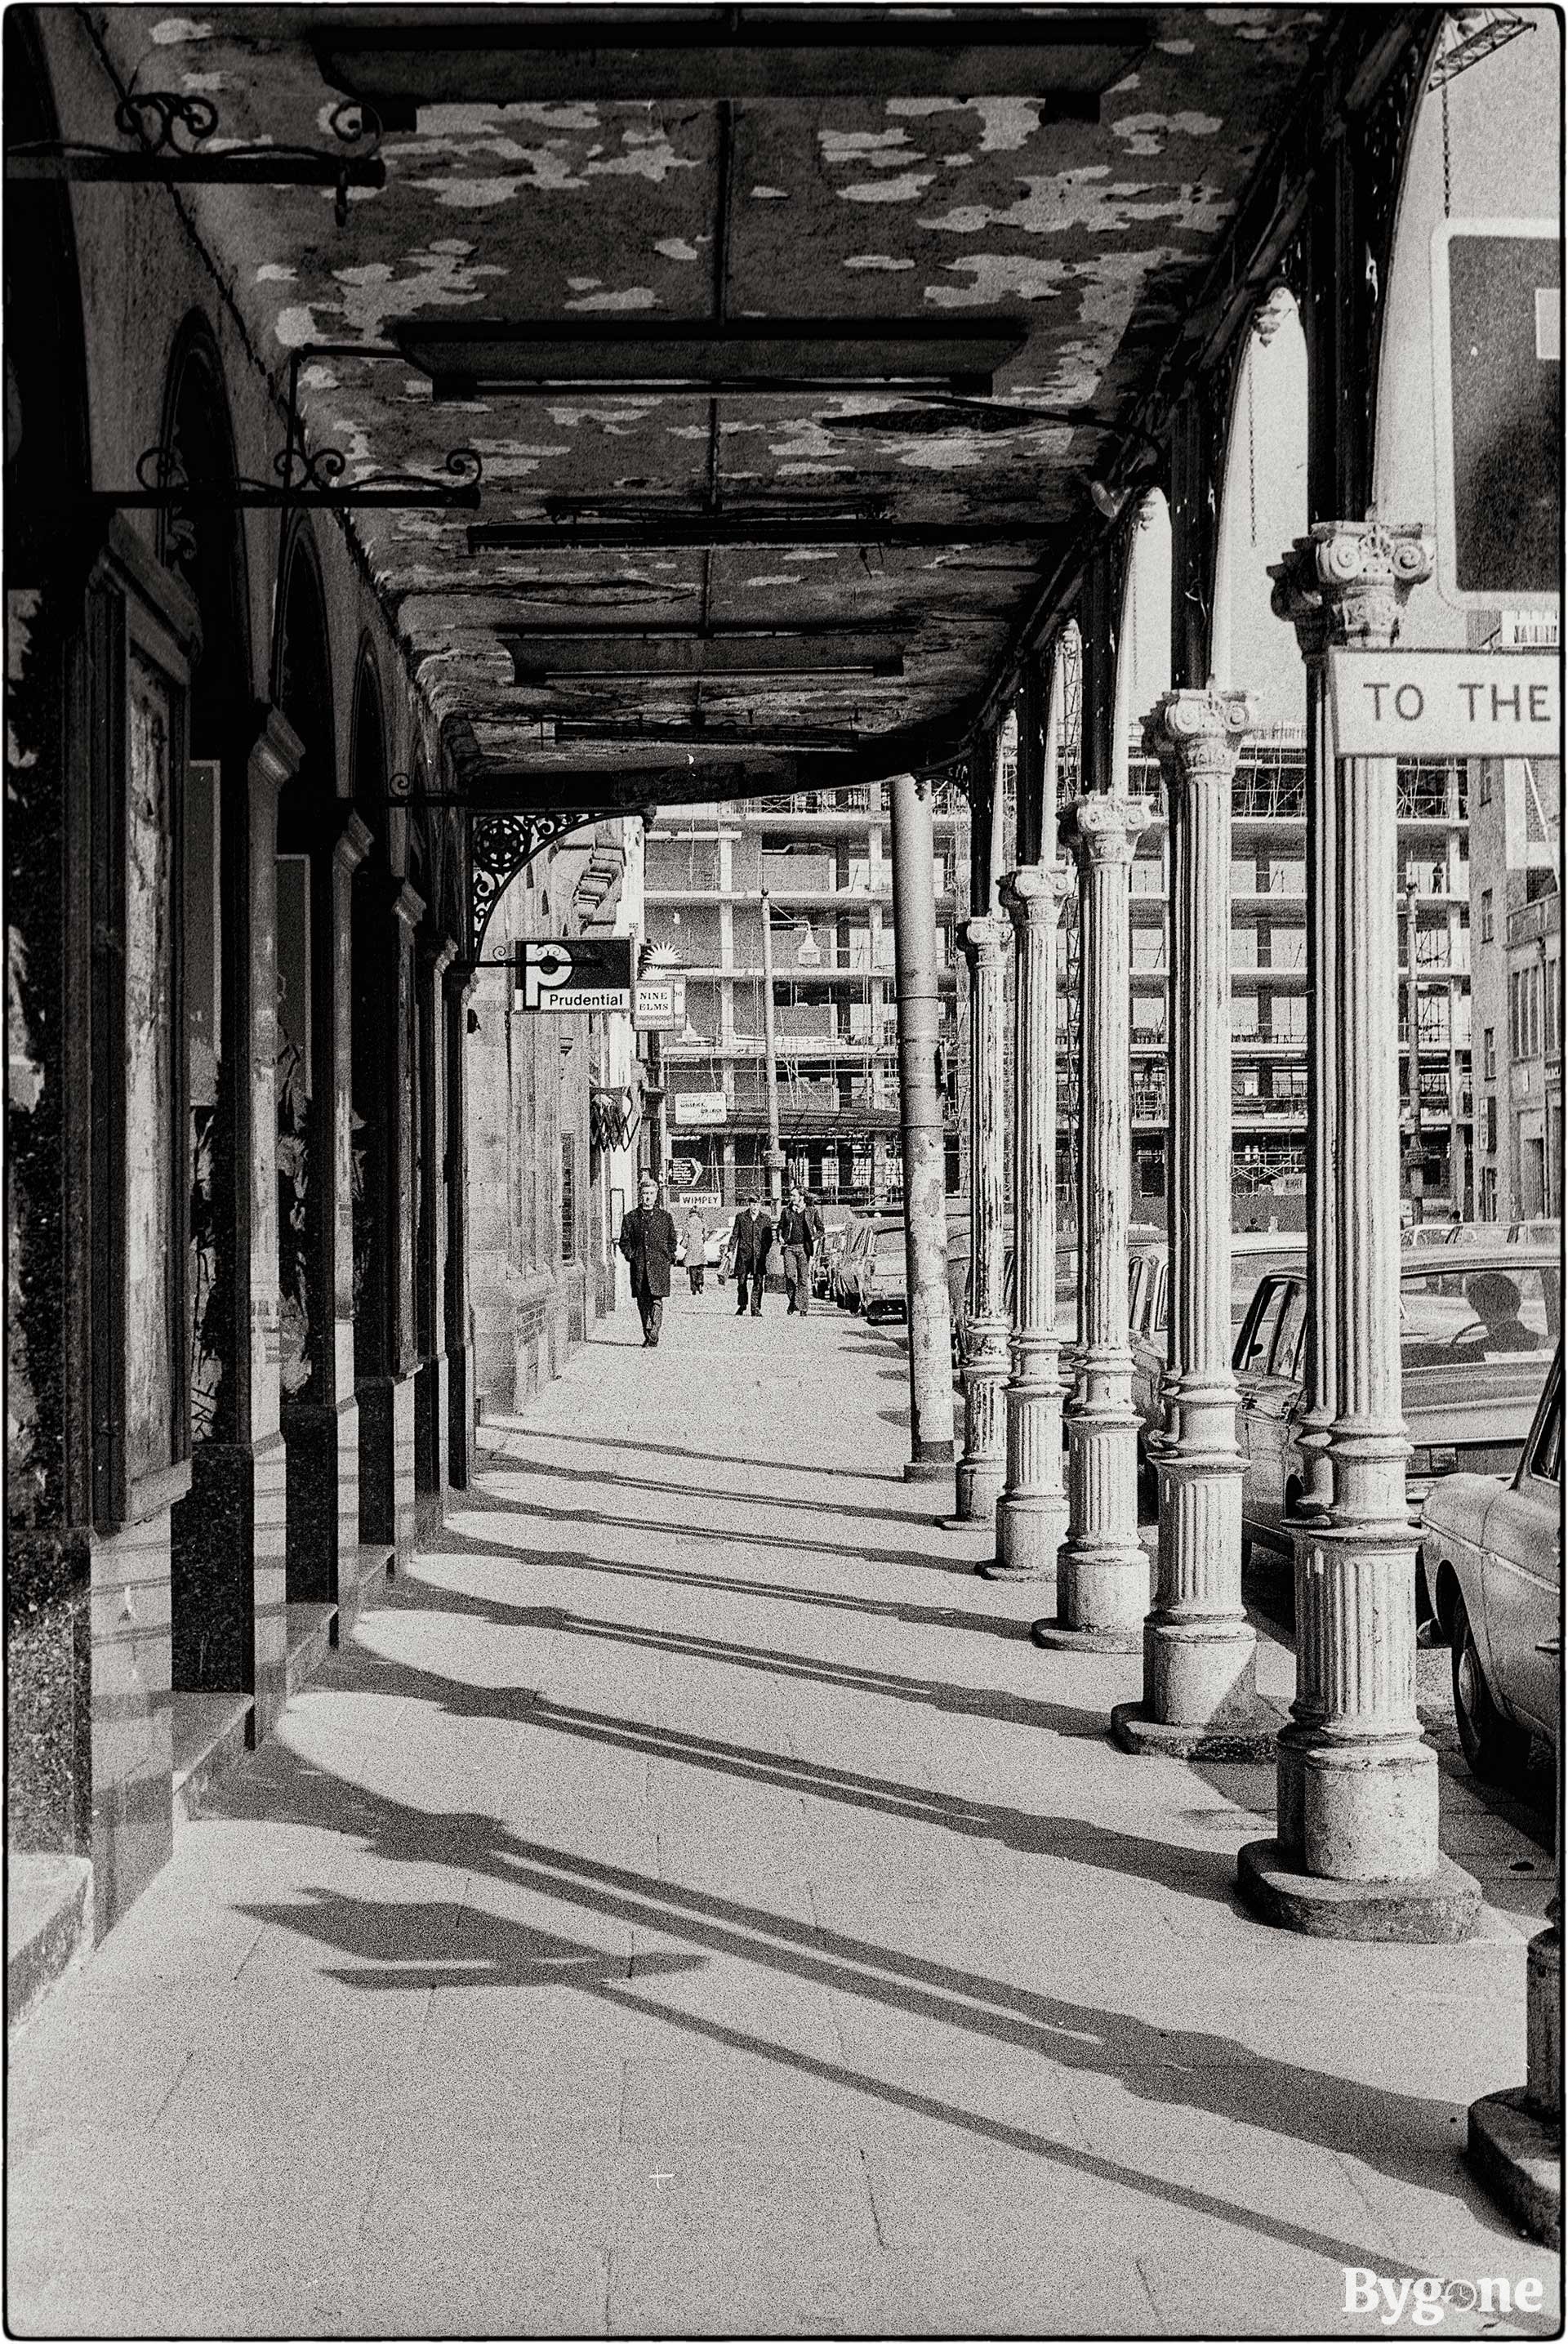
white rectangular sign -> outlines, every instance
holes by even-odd
[[[1334,753],[1342,756],[1560,756],[1562,716],[1559,663],[1555,653],[1392,651],[1386,652],[1336,651],[1328,657]]]
[[[640,977],[635,982],[633,1000],[633,1024],[640,1030],[679,1029],[685,1022],[684,975],[654,978]]]
[[[727,1115],[727,1096],[722,1090],[718,1092],[677,1094],[673,1101],[673,1121],[676,1127],[717,1127],[724,1124]]]
[[[716,1189],[692,1188],[679,1190],[675,1201],[681,1207],[719,1207],[722,1203],[721,1192]]]

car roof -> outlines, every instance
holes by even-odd
[[[1553,1242],[1536,1240],[1494,1241],[1485,1245],[1470,1243],[1450,1248],[1409,1249],[1401,1263],[1401,1280],[1411,1276],[1466,1275],[1484,1267],[1506,1271],[1512,1267],[1561,1265],[1561,1254]],[[1418,1258],[1409,1258],[1411,1250]]]

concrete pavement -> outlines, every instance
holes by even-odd
[[[1235,1847],[1268,1827],[1271,1772],[1122,1757],[1105,1733],[1111,1703],[1137,1693],[1139,1662],[1037,1652],[1025,1636],[1040,1591],[976,1580],[984,1534],[936,1528],[942,1493],[903,1485],[906,1393],[898,1340],[832,1313],[735,1320],[732,1290],[673,1302],[660,1349],[644,1352],[632,1311],[610,1321],[522,1419],[484,1430],[480,1485],[256,1754],[219,1788],[128,1917],[16,2038],[11,2065],[10,2324],[20,2334],[1415,2333],[1408,2279],[1452,2283],[1429,2333],[1546,2332],[1555,2324],[1556,2258],[1512,2235],[1458,2163],[1467,2101],[1523,2078],[1524,1944],[1550,1890],[1549,1819],[1482,1794],[1445,1761],[1446,1845],[1482,1877],[1490,1902],[1482,1937],[1461,1947],[1342,1946],[1272,1933],[1244,1915],[1230,1889]],[[1540,2283],[1542,2310],[1485,2320],[1468,2293],[1482,2278]],[[1347,2317],[1345,2266],[1386,2278],[1393,2295]],[[1276,1636],[1263,1650],[1263,1690],[1289,1695],[1291,1658]]]

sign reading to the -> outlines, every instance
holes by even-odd
[[[1446,221],[1434,233],[1432,248],[1433,349],[1440,588],[1446,599],[1464,608],[1553,601],[1561,593],[1562,464],[1561,244],[1555,224],[1545,219]]]
[[[576,1013],[629,1011],[632,1005],[632,940],[626,937],[582,937],[566,940],[528,940],[514,947],[513,1008],[528,1012]]]
[[[689,1092],[676,1095],[673,1101],[673,1123],[676,1127],[712,1127],[724,1125],[727,1114],[726,1094],[722,1090],[714,1092]]]
[[[1558,756],[1561,753],[1562,708],[1558,661],[1553,654],[1429,652],[1346,652],[1329,654],[1329,679],[1335,753],[1343,756]]]

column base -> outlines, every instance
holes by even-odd
[[[978,1566],[979,1576],[1003,1581],[1056,1580],[1057,1552],[1067,1528],[1068,1513],[1065,1492],[1004,1492],[997,1503],[996,1517],[996,1544],[995,1557]]]
[[[1244,1844],[1238,1854],[1238,1886],[1244,1902],[1263,1921],[1309,1935],[1361,1942],[1396,1943],[1458,1943],[1472,1936],[1480,1918],[1482,1895],[1474,1879],[1441,1854],[1433,1872],[1420,1880],[1335,1880],[1304,1872],[1275,1838]]]
[[[1533,2107],[1524,2086],[1480,2098],[1469,2106],[1466,2157],[1477,2178],[1518,2229],[1559,2251],[1562,2244],[1563,2129]]]
[[[1030,1625],[1029,1638],[1039,1649],[1068,1651],[1084,1654],[1132,1654],[1142,1649],[1141,1623],[1138,1629],[1110,1627],[1100,1629],[1072,1626],[1053,1615],[1037,1620]]]
[[[956,1469],[956,1505],[951,1521],[955,1526],[990,1525],[995,1519],[996,1506],[1005,1484],[1005,1466],[1001,1458],[962,1459]]]
[[[1087,1538],[1069,1539],[1059,1550],[1057,1571],[1058,1596],[1057,1616],[1067,1628],[1100,1635],[1108,1632],[1130,1636],[1135,1650],[1140,1645],[1151,1598],[1151,1563],[1142,1543],[1091,1543]]]
[[[1260,1713],[1256,1686],[1256,1632],[1242,1613],[1182,1614],[1154,1609],[1143,1625],[1144,1708],[1151,1721],[1189,1735],[1230,1729],[1239,1719],[1249,1724]],[[1289,1717],[1282,1712],[1270,1713],[1270,1734],[1277,1734]]]
[[[1203,1723],[1170,1723],[1154,1717],[1143,1702],[1118,1703],[1111,1713],[1111,1731],[1118,1746],[1128,1754],[1225,1763],[1266,1763],[1273,1754],[1279,1732],[1288,1713],[1258,1700],[1231,1718],[1218,1716]]]
[[[907,1482],[930,1482],[946,1480],[955,1469],[950,1456],[946,1460],[932,1458],[924,1458],[911,1460],[903,1466],[903,1479]]]

